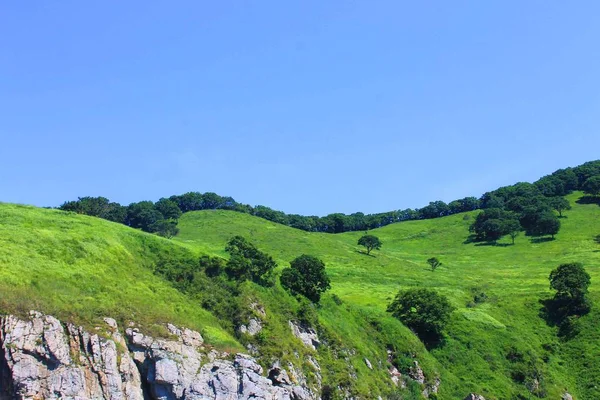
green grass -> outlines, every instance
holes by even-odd
[[[476,211],[433,220],[411,221],[391,225],[371,231],[384,242],[381,251],[374,251],[372,257],[361,253],[356,243],[362,232],[352,232],[334,235],[301,231],[243,214],[224,211],[203,211],[184,214],[180,221],[180,233],[176,240],[198,248],[202,252],[223,256],[224,244],[230,236],[240,234],[252,240],[258,247],[274,256],[281,266],[287,266],[290,260],[303,253],[315,255],[325,260],[332,282],[332,291],[349,304],[381,314],[398,290],[413,287],[428,287],[446,295],[457,309],[453,314],[446,345],[430,352],[447,372],[457,377],[460,390],[475,390],[491,398],[508,398],[526,392],[523,385],[515,384],[510,376],[518,366],[506,360],[505,354],[512,345],[531,355],[533,362],[542,371],[549,398],[558,398],[565,387],[582,398],[600,398],[600,389],[594,386],[593,377],[598,377],[599,364],[587,368],[589,379],[572,372],[576,370],[584,371],[583,363],[600,359],[600,344],[597,333],[592,341],[587,339],[589,332],[566,343],[559,343],[555,328],[549,326],[538,316],[540,305],[537,300],[551,296],[548,280],[550,271],[563,262],[582,261],[592,277],[591,296],[595,305],[600,305],[600,247],[592,240],[600,231],[599,221],[600,209],[596,204],[581,205],[574,202],[582,194],[576,193],[568,197],[574,208],[561,220],[562,228],[555,240],[537,243],[528,237],[519,236],[513,246],[507,238],[494,247],[465,242]],[[467,307],[476,292],[487,293],[488,301],[473,308]],[[444,265],[432,273],[425,261],[431,256],[438,257]],[[598,314],[594,312],[582,319],[582,324],[598,327]],[[587,355],[582,359],[578,353],[583,348]],[[545,348],[559,348],[551,355]],[[323,321],[331,318],[323,311]]]
[[[351,394],[364,399],[390,393],[386,348],[394,348],[403,366],[418,358],[430,383],[441,376],[440,399],[460,399],[470,392],[482,393],[487,399],[531,398],[525,385],[512,379],[536,371],[549,399],[559,398],[566,387],[577,399],[600,398],[600,329],[600,269],[600,246],[592,240],[599,232],[600,206],[576,204],[579,192],[568,197],[574,208],[561,220],[562,228],[555,240],[537,243],[521,235],[512,246],[509,238],[492,247],[467,242],[468,229],[477,211],[438,219],[398,223],[371,231],[383,241],[383,248],[368,256],[355,244],[363,232],[351,232],[334,235],[301,231],[244,214],[227,211],[202,211],[186,213],[179,219],[180,234],[171,241],[95,218],[57,211],[0,203],[0,312],[24,312],[34,308],[88,326],[96,325],[102,316],[113,316],[123,324],[133,320],[154,332],[166,321],[200,330],[211,345],[240,350],[248,343],[260,345],[264,367],[276,359],[292,363],[315,376],[307,357],[316,356],[321,364],[323,384],[345,386]],[[306,349],[291,335],[286,321],[298,318],[301,305],[278,285],[267,289],[248,282],[240,287],[242,304],[258,302],[265,306],[264,329],[258,337],[234,337],[230,321],[221,321],[200,307],[198,298],[185,296],[152,271],[158,255],[206,254],[227,257],[223,247],[232,235],[243,235],[276,259],[280,270],[301,253],[322,257],[332,280],[332,291],[324,296],[315,321],[325,345],[316,352]],[[580,320],[581,333],[569,342],[558,339],[556,328],[549,326],[539,317],[540,299],[551,296],[547,275],[560,263],[582,261],[592,277],[591,296],[595,309]],[[429,287],[447,296],[455,307],[443,346],[428,351],[410,331],[384,311],[398,289]],[[429,257],[438,257],[444,264],[433,273],[426,262]],[[484,291],[487,301],[475,305],[473,296]],[[523,361],[512,362],[505,357],[509,353],[519,354]],[[374,370],[367,369],[365,357],[374,365]]]
[[[182,247],[167,240],[103,220],[64,212],[10,204],[0,204],[0,311],[24,314],[32,309],[55,315],[60,318],[90,327],[99,323],[102,317],[112,316],[122,324],[134,321],[148,331],[161,334],[161,324],[169,322],[186,326],[201,331],[209,343],[223,348],[239,348],[237,341],[221,327],[215,318],[154,274],[150,268],[156,253],[160,251],[171,252]]]

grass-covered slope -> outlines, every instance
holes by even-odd
[[[362,233],[356,232],[335,235],[305,232],[262,220],[248,215],[224,211],[203,211],[184,214],[179,224],[181,231],[176,239],[207,253],[222,255],[225,241],[233,235],[243,235],[271,254],[283,265],[302,253],[314,254],[324,260],[332,280],[332,291],[349,304],[360,306],[375,315],[384,313],[387,304],[400,288],[429,287],[447,295],[457,309],[453,314],[446,343],[430,352],[450,377],[446,385],[456,385],[456,391],[446,387],[444,398],[449,398],[467,390],[478,391],[490,398],[516,398],[527,395],[526,387],[537,386],[551,398],[558,398],[566,388],[580,398],[600,398],[600,389],[596,386],[600,373],[600,316],[596,310],[580,320],[582,332],[575,338],[565,342],[557,339],[556,328],[547,325],[539,316],[540,307],[539,300],[551,296],[548,280],[549,272],[561,263],[575,261],[582,262],[592,277],[591,296],[595,309],[600,307],[600,248],[592,239],[600,230],[600,208],[594,204],[576,204],[581,192],[569,196],[573,209],[561,220],[562,228],[555,241],[536,242],[525,236],[518,237],[514,247],[507,238],[494,247],[467,242],[468,228],[477,212],[460,214],[434,220],[412,221],[391,225],[371,231],[384,241],[383,249],[368,257],[355,244]],[[425,261],[432,256],[438,257],[444,265],[434,272],[430,271]],[[479,304],[473,304],[473,296],[484,292],[488,300]],[[328,321],[332,316],[321,310],[323,320]]]
[[[86,325],[94,325],[103,317],[111,316],[123,323],[133,321],[156,333],[164,323],[169,322],[194,328],[202,332],[210,343],[222,347],[239,347],[234,338],[222,329],[215,318],[154,274],[150,267],[160,253],[186,252],[185,248],[160,237],[140,232],[122,225],[95,218],[65,212],[18,205],[0,203],[0,313],[23,313],[33,309]]]
[[[383,248],[367,257],[356,244],[361,232],[338,234],[308,233],[248,215],[225,211],[204,211],[185,213],[180,220],[180,234],[172,241],[99,219],[60,211],[0,203],[0,313],[25,312],[34,308],[61,318],[91,326],[107,315],[118,319],[123,324],[132,320],[156,332],[166,321],[200,330],[211,345],[239,349],[249,344],[259,347],[264,365],[276,360],[293,363],[311,377],[311,355],[320,360],[322,384],[341,388],[358,398],[386,397],[390,390],[387,348],[395,349],[396,364],[406,376],[415,358],[419,360],[429,384],[441,377],[439,399],[460,399],[470,392],[479,392],[489,399],[531,398],[528,387],[551,399],[560,398],[565,389],[580,399],[600,398],[600,312],[600,247],[591,239],[600,232],[600,207],[594,204],[576,204],[580,192],[568,197],[574,207],[562,221],[562,229],[555,241],[535,242],[525,236],[518,237],[514,246],[504,239],[496,247],[467,242],[468,230],[476,212],[430,220],[402,222],[371,231],[383,240]],[[248,282],[238,287],[242,312],[220,308],[234,303],[213,302],[214,316],[200,307],[215,294],[199,285],[185,295],[153,271],[165,256],[176,267],[178,257],[190,259],[205,254],[227,257],[223,247],[232,235],[242,235],[273,256],[281,268],[303,252],[324,259],[333,287],[323,298],[317,316],[278,286],[264,288]],[[559,340],[556,327],[549,326],[539,317],[540,299],[552,296],[547,279],[551,270],[563,262],[582,261],[592,277],[591,295],[594,311],[579,320],[580,334],[569,341]],[[384,311],[397,290],[412,287],[429,287],[447,296],[455,307],[444,345],[428,351],[407,328]],[[305,348],[290,332],[288,320],[305,319],[318,328],[321,339],[326,345],[315,351]],[[258,302],[267,310],[263,331],[254,338],[235,334],[235,325],[248,322],[248,305]],[[418,399],[421,387],[410,386],[403,394],[405,399]],[[431,273],[425,259],[436,256],[444,265]],[[237,320],[219,321],[214,315],[234,315]],[[485,293],[485,302],[474,303],[474,295]],[[368,369],[365,357],[375,368]]]

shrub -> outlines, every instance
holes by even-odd
[[[388,307],[387,311],[397,318],[411,329],[426,343],[433,343],[438,341],[441,337],[443,329],[449,320],[450,315],[453,309],[446,297],[438,294],[437,292],[427,289],[411,289],[406,291],[400,291],[392,302]]]

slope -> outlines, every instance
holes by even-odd
[[[582,334],[567,342],[558,341],[555,327],[548,326],[540,317],[540,299],[549,297],[548,276],[551,270],[563,262],[582,261],[592,277],[591,296],[596,306],[600,303],[600,288],[595,282],[599,281],[600,252],[592,239],[600,230],[597,223],[600,211],[597,205],[575,203],[582,193],[574,193],[568,197],[574,207],[562,221],[562,229],[555,241],[535,241],[523,236],[518,238],[514,246],[503,240],[496,246],[488,246],[467,242],[468,228],[475,213],[465,213],[433,220],[411,221],[391,225],[371,231],[385,242],[383,248],[372,257],[362,254],[355,244],[362,233],[352,232],[335,235],[304,232],[246,215],[224,211],[201,211],[184,214],[180,222],[181,233],[176,239],[207,253],[221,255],[226,241],[230,236],[239,234],[247,237],[276,258],[280,265],[285,265],[296,256],[305,253],[316,255],[325,261],[332,280],[332,291],[345,301],[378,315],[384,312],[386,306],[399,288],[430,287],[448,296],[456,307],[445,345],[430,352],[451,376],[458,377],[458,382],[447,383],[480,392],[494,398],[516,398],[527,395],[527,388],[537,387],[539,394],[545,394],[550,398],[558,398],[566,388],[582,398],[600,398],[599,388],[594,387],[600,368],[593,360],[600,358],[600,342],[597,331],[599,319],[597,310],[581,319]],[[433,273],[428,269],[425,260],[432,255],[440,258],[444,265]],[[474,303],[474,295],[485,294],[483,303]],[[329,317],[322,311],[320,316],[326,321]]]
[[[160,253],[184,254],[190,251],[167,240],[100,219],[54,210],[0,203],[0,313],[25,313],[30,310],[38,310],[91,328],[103,317],[112,316],[124,327],[131,321],[138,323],[148,332],[164,335],[163,324],[169,322],[200,330],[211,345],[228,348],[240,348],[235,339],[221,327],[217,319],[155,275],[150,267]]]

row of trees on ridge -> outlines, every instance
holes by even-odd
[[[232,198],[209,192],[205,193],[193,192],[162,198],[158,202],[143,201],[124,206],[103,197],[82,197],[77,200],[64,202],[59,209],[98,217],[169,237],[177,234],[177,221],[182,213],[199,210],[216,209],[230,210],[245,213],[306,231],[336,233],[348,231],[364,231],[407,220],[430,219],[478,209],[496,209],[519,212],[521,208],[529,207],[532,202],[547,202],[548,206],[557,210],[560,215],[567,209],[561,196],[567,195],[575,190],[582,190],[590,196],[600,196],[600,160],[586,163],[574,168],[561,169],[533,183],[520,183],[488,192],[479,198],[467,197],[447,203],[440,201],[431,202],[426,206],[419,209],[405,209],[373,214],[366,214],[359,212],[351,214],[335,213],[323,217],[288,214],[261,205],[255,206],[239,203]]]

